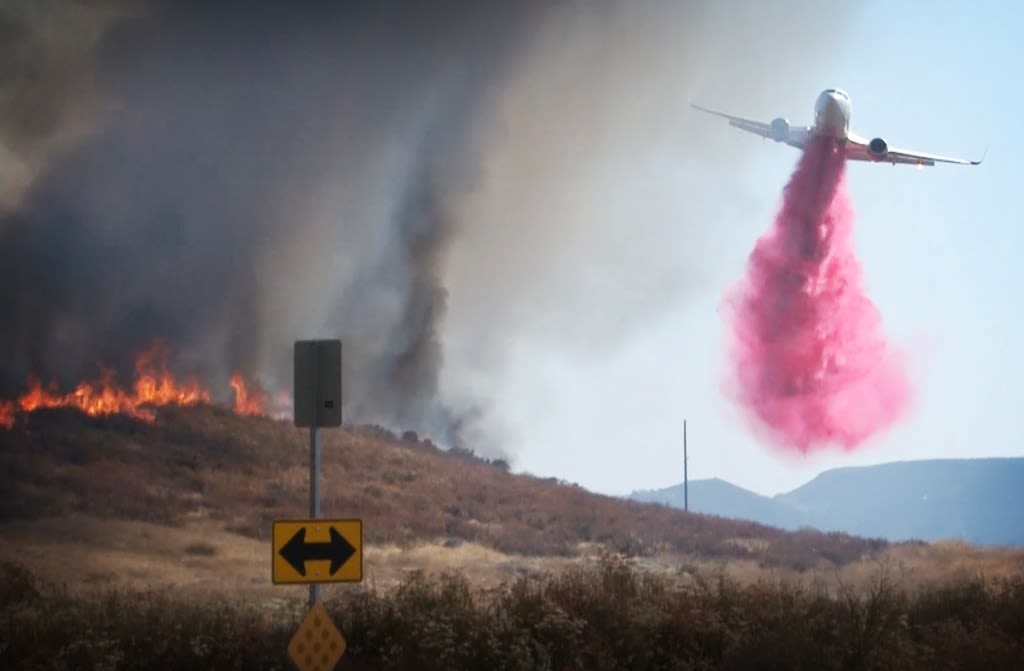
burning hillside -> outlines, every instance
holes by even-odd
[[[180,382],[169,369],[167,347],[158,340],[135,357],[133,385],[128,389],[120,385],[111,369],[101,365],[99,374],[94,380],[80,383],[70,392],[61,392],[55,383],[44,384],[37,378],[29,378],[28,390],[15,400],[0,400],[0,427],[12,428],[20,414],[27,414],[39,409],[67,407],[77,409],[90,416],[121,414],[151,422],[155,417],[152,408],[169,405],[188,406],[212,402],[213,394],[194,377]],[[271,399],[259,385],[245,379],[241,373],[235,372],[229,380],[233,395],[232,407],[235,413],[242,415],[260,415],[277,414],[285,410],[289,402],[287,392],[282,393],[275,399]]]

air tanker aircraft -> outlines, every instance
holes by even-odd
[[[971,165],[979,165],[983,159],[975,161],[916,152],[892,147],[881,137],[868,140],[857,135],[850,130],[851,102],[849,95],[840,89],[827,89],[820,94],[815,104],[815,121],[813,126],[791,126],[785,118],[778,117],[769,123],[759,122],[725,114],[696,105],[691,105],[696,109],[728,119],[730,125],[797,148],[803,149],[808,140],[814,135],[834,138],[844,145],[847,159],[856,160],[933,166],[937,162]]]

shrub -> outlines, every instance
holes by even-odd
[[[520,578],[489,591],[473,588],[462,574],[447,572],[433,578],[417,570],[391,593],[360,587],[336,594],[325,604],[347,641],[347,651],[338,669],[379,669],[535,671],[653,669],[855,669],[878,670],[1015,668],[1024,657],[1024,578],[997,581],[967,580],[913,592],[900,589],[883,571],[873,585],[860,593],[843,587],[837,595],[792,583],[764,581],[746,585],[730,580],[723,570],[685,584],[638,570],[626,559],[607,557],[593,568],[574,568],[561,574]],[[233,602],[186,602],[167,593],[111,591],[77,596],[39,582],[29,571],[15,564],[0,564],[0,669],[74,668],[79,669],[287,669],[286,649],[304,608],[280,614]]]

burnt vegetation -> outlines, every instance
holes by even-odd
[[[322,506],[324,516],[360,516],[367,543],[407,545],[451,539],[475,542],[509,554],[575,557],[585,543],[631,557],[669,552],[704,558],[755,560],[762,566],[799,570],[832,568],[880,554],[888,545],[883,541],[808,530],[792,533],[744,521],[688,513],[663,506],[598,495],[564,481],[511,473],[507,461],[482,459],[467,448],[444,450],[411,432],[399,436],[378,426],[323,431]],[[161,408],[154,424],[117,416],[91,418],[69,409],[44,410],[25,416],[13,430],[0,432],[0,483],[7,494],[0,502],[1,520],[29,519],[76,513],[176,525],[198,517],[220,521],[227,530],[258,539],[269,539],[273,520],[305,515],[308,496],[308,434],[285,421],[239,417],[217,406]]]

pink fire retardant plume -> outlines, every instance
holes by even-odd
[[[809,143],[783,195],[783,204],[771,230],[758,241],[749,259],[746,276],[725,300],[731,314],[734,339],[732,348],[733,376],[729,383],[730,391],[748,412],[756,427],[765,431],[780,446],[806,454],[813,449],[835,445],[853,449],[900,418],[909,409],[912,392],[901,358],[882,338],[880,314],[860,288],[860,264],[854,256],[852,234],[854,218],[845,184],[845,156],[834,140],[816,137]]]

